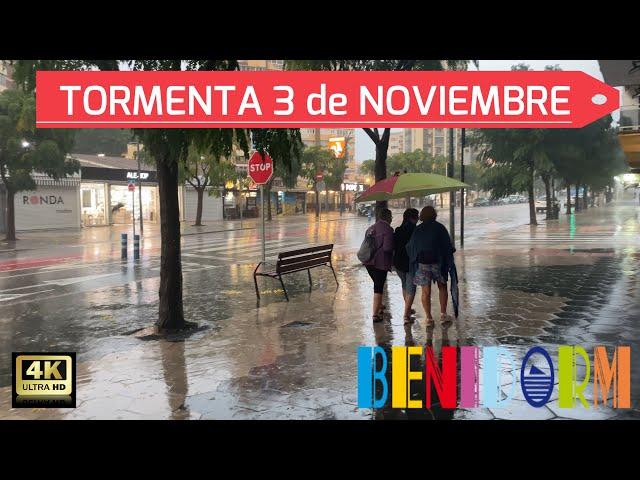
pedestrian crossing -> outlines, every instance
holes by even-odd
[[[187,269],[198,268],[197,266],[204,268],[212,268],[218,265],[241,264],[257,263],[262,260],[262,240],[258,238],[237,240],[223,239],[187,244],[182,249],[183,264]],[[267,262],[276,260],[279,252],[290,250],[308,248],[331,242],[311,242],[302,237],[296,237],[285,239],[271,239],[265,241],[265,255]],[[334,244],[334,249],[344,247],[340,244]]]
[[[559,233],[552,233],[548,232],[540,234],[533,234],[529,232],[514,232],[498,236],[496,235],[476,237],[467,242],[470,244],[481,244],[490,248],[494,247],[505,248],[511,247],[518,248],[529,246],[543,247],[552,247],[563,246],[567,247],[576,246],[582,246],[590,248],[640,247],[640,235],[635,232],[593,232],[577,233],[573,234],[565,232]]]

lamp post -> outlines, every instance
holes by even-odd
[[[464,246],[464,220],[465,198],[465,189],[461,189],[461,194],[460,219],[460,247],[463,248]],[[464,159],[465,139],[465,129],[462,127],[461,132],[460,145],[461,143],[460,181],[464,183],[465,169]]]
[[[141,175],[140,152],[140,143],[136,141],[136,148],[137,170],[137,176],[139,192],[139,209],[140,231],[140,236],[143,236],[143,221],[142,198],[142,194]]]
[[[449,131],[449,160],[447,164],[447,177],[454,178],[454,160],[455,156],[454,141],[454,137],[455,129],[451,128]],[[455,247],[455,221],[454,217],[455,211],[455,191],[451,191],[449,196],[450,206],[450,222],[449,231],[451,238],[452,243]]]

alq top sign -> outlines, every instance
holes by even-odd
[[[156,128],[294,127],[454,127],[499,128],[579,128],[619,108],[619,91],[581,72],[556,71],[444,72],[302,72],[297,71],[271,72],[195,72],[191,71],[161,72],[64,72],[38,71],[37,76],[37,126],[43,128],[129,128],[133,127]]]

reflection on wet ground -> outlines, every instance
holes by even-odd
[[[1,365],[0,370],[0,418],[318,419],[471,419],[640,418],[640,369],[637,364],[640,330],[640,291],[638,283],[640,248],[637,207],[624,205],[593,210],[557,225],[540,226],[534,231],[527,226],[501,233],[492,226],[457,253],[460,287],[461,315],[450,327],[425,328],[423,308],[416,301],[417,321],[411,326],[403,326],[399,278],[391,273],[385,299],[391,313],[385,322],[373,325],[370,318],[371,283],[355,256],[367,219],[328,225],[314,233],[314,241],[334,240],[342,245],[334,255],[340,285],[337,290],[330,270],[314,269],[312,292],[304,271],[285,278],[292,302],[285,302],[276,282],[263,284],[263,300],[257,309],[249,262],[185,272],[185,315],[207,328],[190,335],[163,340],[143,340],[133,333],[150,324],[156,315],[157,277],[150,276],[41,301],[11,305],[0,314]],[[560,344],[581,345],[591,354],[594,345],[632,346],[632,409],[615,411],[609,407],[558,409],[556,387],[548,405],[535,409],[526,403],[519,388],[507,408],[443,409],[437,399],[430,409],[357,409],[357,379],[356,348],[361,345],[380,345],[391,359],[390,348],[396,345],[432,346],[438,357],[443,346],[505,346],[519,362],[531,346],[544,346],[555,359]],[[76,410],[10,410],[10,351],[66,350],[78,352],[77,406]],[[411,398],[424,399],[424,380],[411,383]],[[412,358],[412,370],[424,369],[424,356]],[[621,230],[637,239],[618,243]],[[604,233],[596,243],[585,241],[596,233]],[[505,375],[503,386],[510,384],[510,375]],[[518,241],[501,242],[505,235]]]

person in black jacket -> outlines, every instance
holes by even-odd
[[[418,209],[410,208],[405,210],[403,217],[403,223],[395,229],[394,236],[394,251],[393,264],[395,269],[401,280],[403,293],[403,297],[405,302],[404,317],[404,324],[412,323],[413,319],[412,316],[415,312],[412,307],[416,291],[416,287],[414,283],[413,275],[410,271],[409,258],[405,247],[409,241],[416,227],[419,216]]]
[[[442,324],[451,322],[451,318],[447,313],[448,294],[447,287],[450,260],[456,250],[453,245],[448,231],[445,226],[436,221],[437,213],[433,207],[429,206],[423,208],[420,214],[421,225],[417,226],[406,248],[409,258],[409,270],[414,276],[414,284],[422,287],[422,301],[427,317],[427,326],[432,326],[434,322],[431,316],[431,284],[436,282],[439,292],[439,299],[441,314],[441,320]]]

